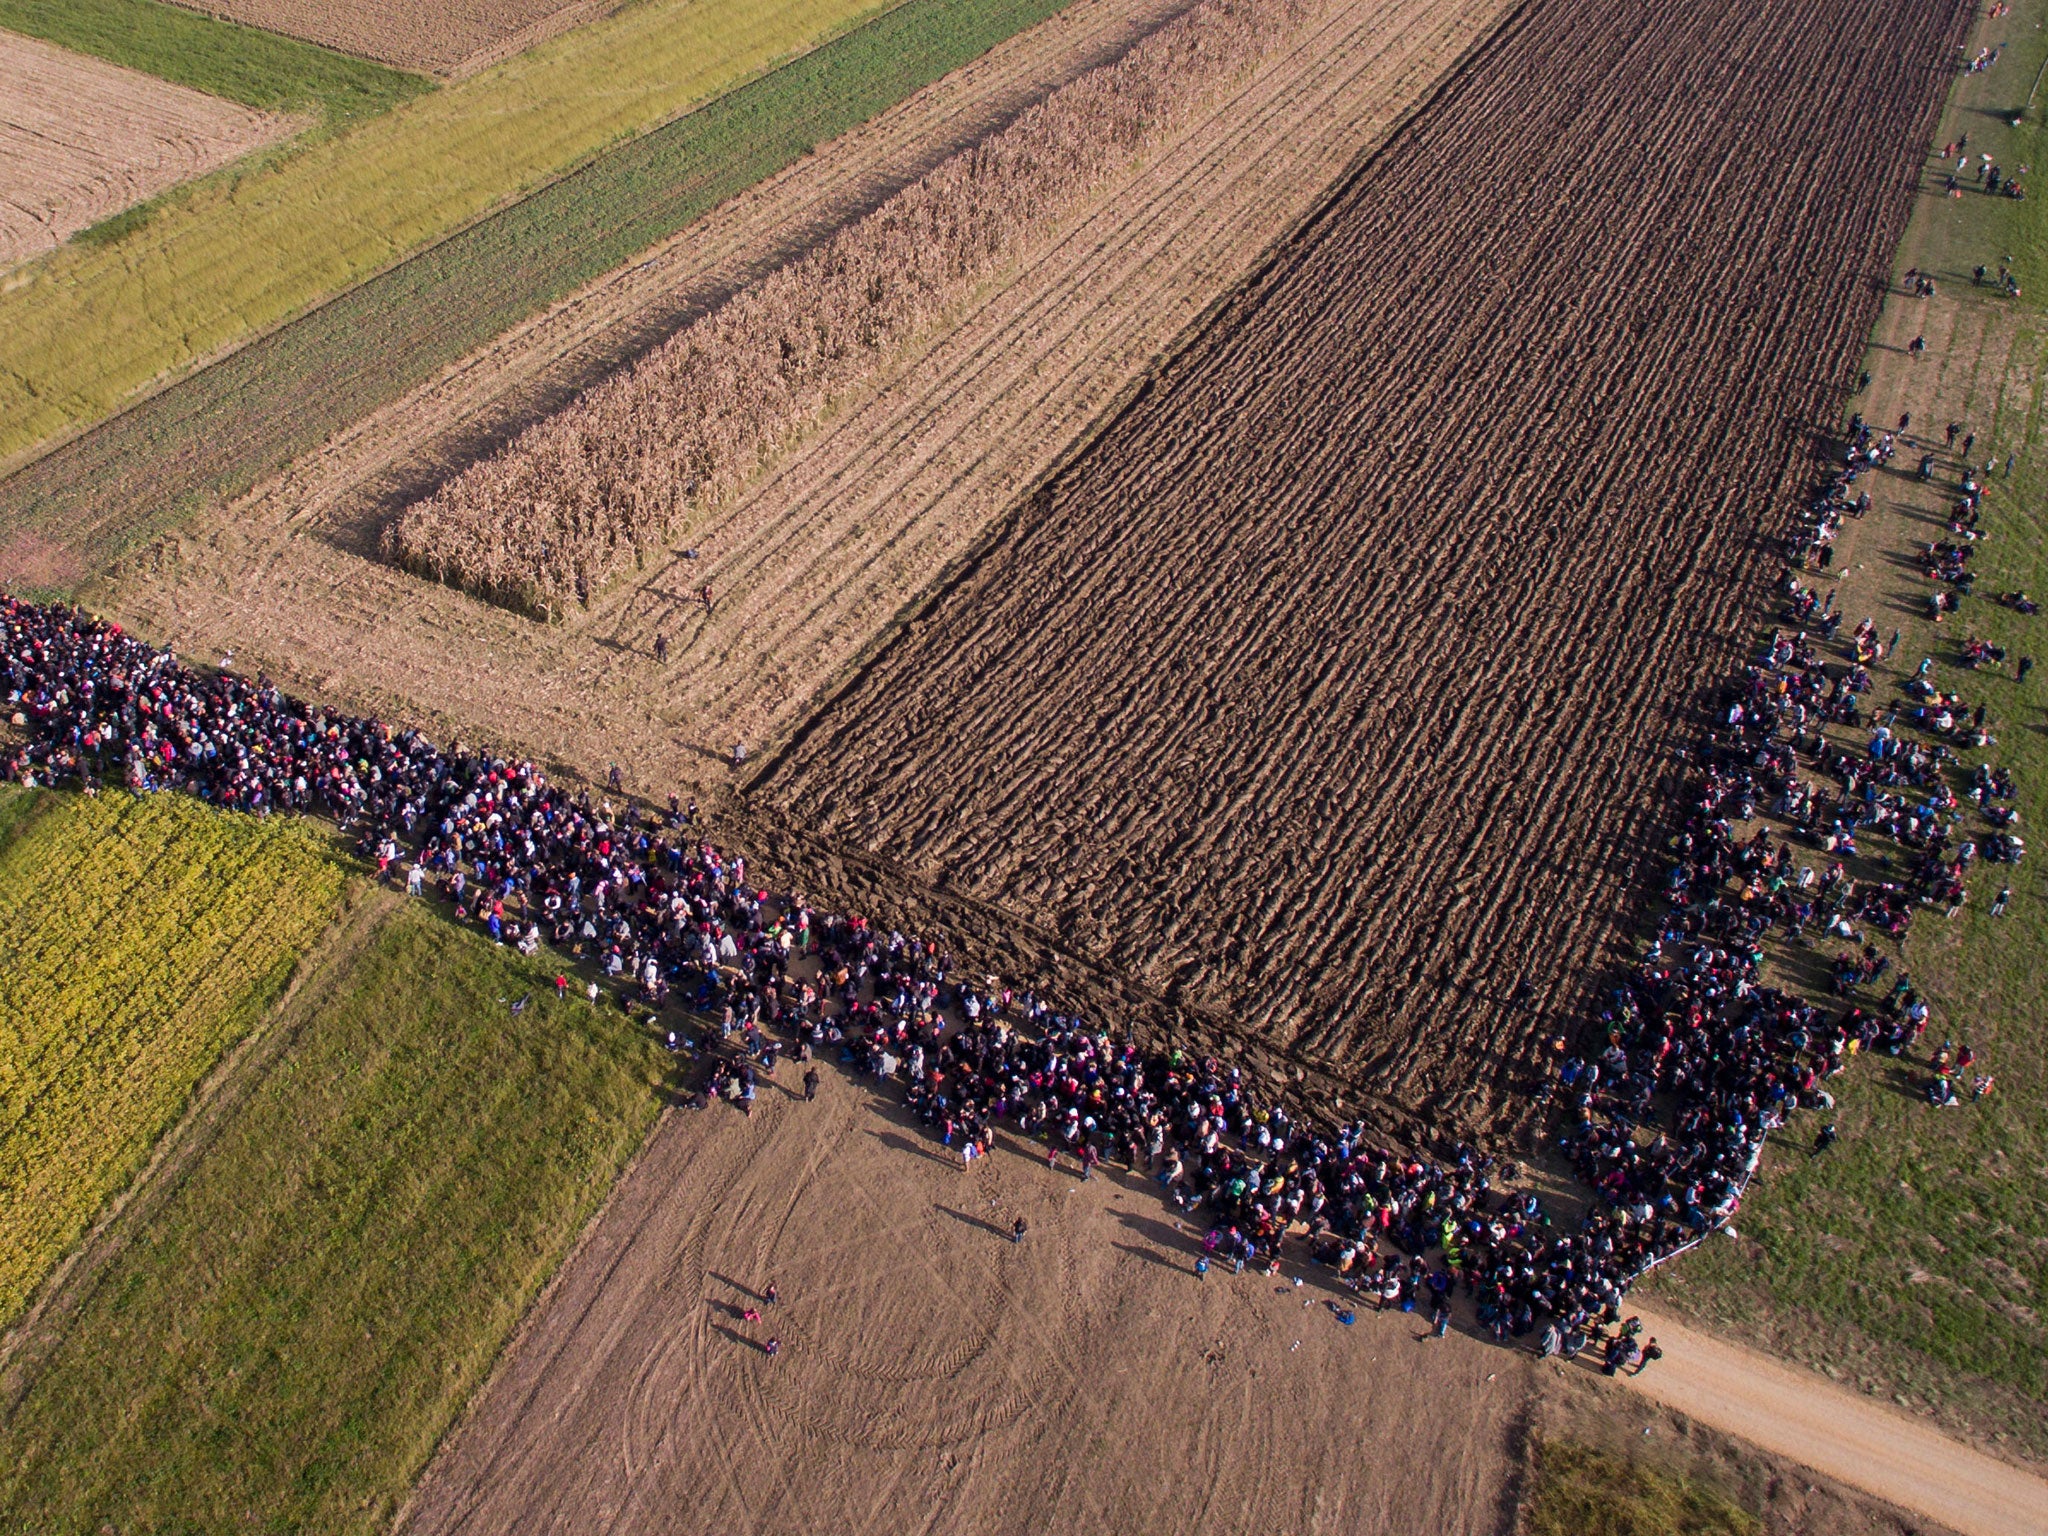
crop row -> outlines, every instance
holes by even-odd
[[[304,310],[620,142],[655,129],[689,107],[731,90],[790,54],[816,46],[859,20],[865,0],[759,0],[745,6],[705,6],[690,0],[648,0],[551,41],[526,56],[301,143],[293,150],[182,187],[147,220],[103,243],[67,245],[23,269],[0,296],[0,462],[109,414],[139,391]]]
[[[556,415],[406,509],[386,535],[386,553],[405,567],[543,617],[581,600],[681,527],[688,515],[731,496],[758,466],[827,407],[1098,191],[1111,175],[1185,124],[1222,83],[1258,63],[1304,16],[1301,0],[1206,0],[1113,62],[1079,77],[988,139],[951,159],[804,258],[773,273]]]

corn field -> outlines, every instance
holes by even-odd
[[[250,1027],[278,981],[336,910],[346,874],[301,819],[228,816],[184,796],[107,794],[52,806],[0,855],[0,1327],[12,1321],[47,1272],[137,1169],[219,1057]]]
[[[852,388],[1089,200],[1111,176],[1185,125],[1221,86],[1254,66],[1306,16],[1311,0],[1206,0],[1111,63],[1082,75],[988,139],[950,159],[800,260],[770,275],[405,510],[383,534],[385,555],[407,569],[543,618],[557,616],[686,526],[687,519],[732,497],[757,469]]]

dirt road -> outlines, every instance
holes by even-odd
[[[1667,1317],[1642,1314],[1646,1328],[1665,1347],[1666,1357],[1641,1376],[1626,1378],[1633,1388],[1669,1408],[1969,1536],[2039,1536],[2048,1531],[2048,1482],[1956,1441],[1865,1396],[1842,1389],[1818,1375],[1689,1328]]]
[[[1417,1318],[1396,1312],[1339,1321],[1325,1270],[1302,1285],[1192,1269],[1199,1248],[1148,1179],[1108,1170],[1086,1184],[1006,1145],[969,1172],[887,1099],[831,1071],[818,1103],[769,1087],[750,1119],[726,1105],[671,1112],[424,1478],[397,1528],[403,1533],[708,1532],[1289,1532],[1425,1531],[1490,1536],[1507,1526],[1519,1427],[1538,1379],[1532,1361],[1464,1336],[1423,1343]],[[1017,1216],[1030,1225],[1021,1245],[1008,1240]]]

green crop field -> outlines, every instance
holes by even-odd
[[[1899,557],[1944,532],[1909,508],[1938,509],[1941,493],[1885,477],[1873,488],[1878,510],[1856,529],[1855,571],[1839,572],[1843,611],[1903,631],[1897,655],[1877,669],[1878,700],[1889,705],[1925,656],[1938,683],[1986,705],[1998,745],[1982,757],[2014,770],[2030,856],[2022,865],[1978,868],[1969,907],[1952,921],[1924,908],[1903,950],[1904,964],[1935,1010],[1926,1040],[1906,1057],[1862,1059],[1833,1083],[1841,1141],[1817,1158],[1803,1146],[1774,1143],[1737,1223],[1743,1240],[1711,1243],[1658,1275],[1650,1296],[1812,1364],[1838,1379],[2048,1457],[2048,1132],[2048,902],[2040,867],[2048,805],[2048,677],[1966,668],[1958,647],[1975,636],[2048,664],[2048,616],[2025,616],[1978,596],[1938,629],[1923,617],[1928,582]],[[2048,597],[2048,442],[2042,392],[2048,365],[2048,202],[1983,196],[1923,200],[1899,262],[1937,275],[1943,305],[1960,306],[1975,318],[1959,335],[1993,337],[1995,346],[1906,362],[1879,352],[1869,367],[1905,367],[1916,422],[1931,419],[1936,384],[1980,439],[1975,457],[2000,459],[1985,496],[1989,540],[1973,560],[1980,595],[2017,589]],[[2048,6],[2020,6],[2017,55],[1985,76],[1965,76],[1937,141],[1970,133],[1972,152],[1991,151],[2002,165],[2048,167],[2040,99],[2019,130],[2008,127],[2048,49],[2032,24]],[[1931,1054],[1946,1039],[1970,1044],[1998,1085],[1984,1101],[1940,1110],[1926,1100]],[[1972,286],[1971,269],[2010,254],[2023,284],[2021,302]],[[1934,319],[1931,304],[1894,298],[1904,326]],[[2002,884],[2015,893],[2007,915],[1993,919],[1988,908]]]
[[[145,223],[110,241],[68,245],[16,273],[0,297],[0,463],[48,438],[102,417],[140,388],[308,308],[513,198],[847,28],[878,8],[874,0],[647,0],[480,73],[273,157],[193,183]]]
[[[180,1184],[130,1235],[25,1396],[0,1423],[0,1529],[27,1531],[380,1531],[520,1317],[647,1132],[659,1108],[660,1051],[617,1011],[555,1000],[546,970],[406,904],[303,1007],[297,1033]]]
[[[707,210],[1058,10],[1065,0],[913,0],[648,135],[618,146],[577,171],[192,375],[0,483],[0,539],[26,531],[65,547],[82,573],[94,569],[213,498],[231,496],[472,349],[692,221]]]
[[[46,1273],[136,1169],[223,1052],[244,1034],[285,982],[298,955],[334,914],[347,875],[308,823],[221,815],[190,799],[109,793],[90,800],[17,790],[0,791],[0,1324],[12,1320]]]
[[[155,0],[0,0],[0,28],[31,36],[261,110],[277,112],[317,111],[329,125],[372,115],[434,88],[428,78],[254,28],[225,23]]]

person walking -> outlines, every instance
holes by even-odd
[[[1028,1223],[1024,1217],[1020,1216],[1015,1219],[1012,1227],[1011,1238],[1014,1245],[1021,1245],[1028,1230]]]
[[[821,1079],[816,1067],[812,1067],[805,1072],[802,1081],[804,1099],[808,1102],[815,1101]]]
[[[1662,1358],[1663,1352],[1654,1335],[1650,1336],[1642,1348],[1631,1374],[1639,1376],[1652,1361]]]

